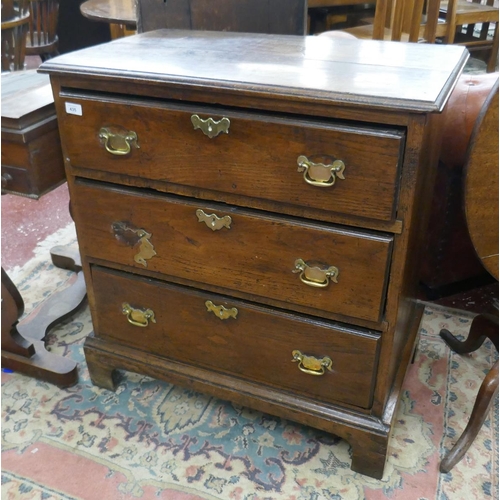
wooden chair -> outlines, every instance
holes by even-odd
[[[29,0],[30,19],[29,24],[29,31],[26,44],[26,55],[39,55],[43,61],[57,54],[58,43],[57,28],[58,22],[59,0]]]
[[[495,8],[495,0],[445,0],[441,2],[440,12],[446,19],[447,29],[444,40],[445,43],[451,44],[455,43],[467,46],[471,51],[487,49],[490,53],[487,63],[487,71],[491,72],[495,71],[498,54],[498,33],[499,11],[498,6]],[[494,31],[492,36],[490,36],[490,24],[494,24]]]
[[[440,22],[439,17],[440,0],[428,0],[426,5],[425,0],[377,0],[373,23],[343,30],[345,32],[355,36],[356,38],[413,42],[422,42],[435,43],[436,37],[444,35],[444,22]]]
[[[377,0],[308,0],[308,34],[317,34],[328,30],[343,29],[362,24],[367,24],[364,20],[368,15],[372,15]]]
[[[137,29],[138,33],[164,28],[262,33],[305,35],[307,23],[307,0],[167,0],[139,0],[137,4]]]
[[[465,210],[468,228],[475,249],[485,268],[498,280],[499,276],[499,232],[498,228],[499,208],[498,192],[499,170],[498,150],[499,118],[499,89],[498,80],[485,103],[476,123],[469,146],[465,178]],[[499,385],[498,360],[488,373],[481,386],[468,423],[463,433],[447,456],[442,461],[440,467],[441,472],[449,472],[462,458],[476,437],[488,413]],[[462,342],[458,340],[447,330],[441,330],[440,335],[453,350],[460,354],[472,352],[480,347],[486,338],[490,338],[498,352],[498,304],[496,304],[494,314],[488,313],[475,316],[467,339]]]
[[[15,2],[12,0],[4,0],[2,4],[1,41],[1,66],[2,72],[7,71],[15,71],[23,69],[26,51],[26,37],[30,15],[26,2]]]

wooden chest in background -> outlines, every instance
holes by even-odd
[[[115,368],[141,372],[326,430],[348,440],[353,449],[353,470],[382,478],[391,427],[404,376],[413,350],[422,312],[415,299],[419,241],[424,230],[439,142],[439,115],[468,56],[463,48],[304,37],[165,30],[127,38],[48,61],[42,67],[52,79],[73,210],[88,289],[94,332],[85,342],[86,359],[93,383],[113,390]]]
[[[22,195],[37,199],[43,194],[65,181],[65,173],[53,97],[49,79],[46,75],[37,74],[33,69],[26,71],[18,71],[2,75],[1,80],[2,109],[1,130],[2,149],[1,154],[2,178],[2,192]]]

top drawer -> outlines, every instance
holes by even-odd
[[[220,192],[385,221],[393,220],[396,204],[396,193],[404,141],[404,132],[393,129],[346,126],[327,120],[310,120],[224,110],[211,110],[203,106],[165,104],[154,101],[94,100],[70,97],[61,99],[59,116],[64,144],[72,166],[128,175],[185,186],[215,191],[214,199],[221,199]],[[72,114],[70,104],[74,104],[81,115]],[[201,123],[210,118],[219,124],[213,122]],[[211,137],[221,128],[217,136]]]

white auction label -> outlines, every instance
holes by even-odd
[[[82,106],[79,104],[67,102],[65,102],[65,108],[67,113],[75,115],[82,116],[83,112],[82,111]]]

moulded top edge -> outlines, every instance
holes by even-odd
[[[139,85],[146,82],[209,89],[224,90],[299,100],[312,100],[420,112],[434,112],[442,109],[468,58],[467,49],[457,46],[406,43],[310,36],[272,35],[171,30],[159,30],[116,40],[112,42],[63,55],[47,61],[39,68],[41,72],[55,74],[103,78],[132,82]]]

